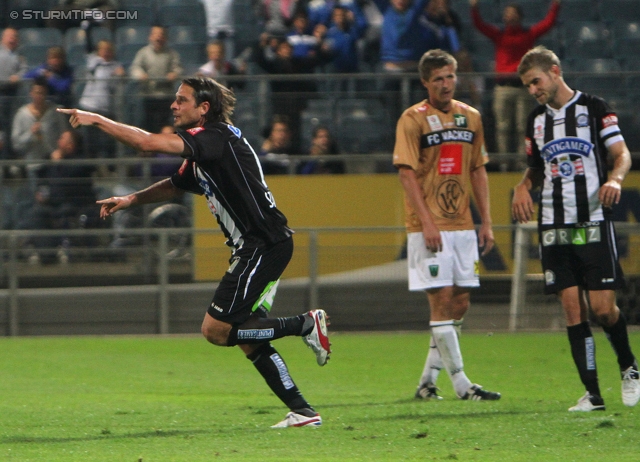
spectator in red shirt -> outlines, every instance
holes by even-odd
[[[470,0],[472,18],[475,26],[480,32],[495,43],[495,72],[498,74],[494,91],[493,109],[496,122],[496,129],[497,151],[501,153],[511,152],[509,141],[514,122],[518,141],[517,152],[525,152],[524,144],[526,120],[531,108],[530,96],[518,77],[517,68],[521,59],[527,51],[533,47],[537,39],[550,30],[554,25],[558,16],[560,4],[560,0],[553,0],[546,16],[543,20],[526,29],[522,24],[523,14],[520,4],[512,3],[507,5],[503,11],[503,28],[484,22],[479,13],[478,0]]]

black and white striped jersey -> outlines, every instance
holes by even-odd
[[[177,187],[193,193],[205,195],[211,212],[216,218],[227,240],[227,245],[237,249],[245,245],[251,247],[271,245],[289,238],[294,232],[287,227],[287,219],[276,207],[275,200],[265,181],[258,156],[238,128],[224,123],[213,123],[187,130],[177,130],[178,134],[185,142],[184,161],[180,168],[171,178],[172,183]]]
[[[539,218],[540,225],[562,225],[601,221],[609,217],[611,210],[603,208],[598,197],[599,188],[607,181],[607,165],[608,147],[619,141],[623,141],[616,114],[603,99],[576,91],[573,97],[561,108],[556,110],[547,105],[537,107],[530,115],[527,123],[526,148],[529,167],[544,169],[544,182],[542,187]]]

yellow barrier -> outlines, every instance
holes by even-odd
[[[287,217],[292,228],[403,226],[403,194],[397,175],[389,174],[366,175],[269,176],[267,181],[279,208]],[[320,275],[370,266],[393,261],[401,251],[405,237],[404,232],[322,232],[318,240],[318,264]],[[225,245],[222,234],[198,234],[195,239],[195,280],[218,280],[227,268],[230,251]],[[511,225],[510,201],[512,188],[522,177],[522,173],[489,173],[493,225]],[[283,277],[308,276],[309,233],[298,232],[294,238],[296,247],[294,258]],[[496,245],[506,265],[506,269],[496,274],[510,274],[512,270],[511,248],[512,238],[510,231],[495,231]],[[197,198],[194,208],[194,223],[196,228],[209,229],[216,226],[204,198]],[[632,254],[621,262],[628,273],[640,273],[640,245],[640,236],[632,235],[629,244]],[[640,188],[640,172],[632,172],[625,181],[625,188]],[[530,259],[528,272],[535,273],[540,271],[539,262]],[[480,268],[483,273],[487,272],[485,268]]]

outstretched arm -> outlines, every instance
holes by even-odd
[[[96,202],[101,205],[100,213],[100,217],[104,219],[116,212],[133,206],[166,201],[182,195],[184,191],[174,186],[170,179],[167,178],[156,183],[143,190],[137,192],[126,196],[116,196]]]
[[[70,116],[69,122],[75,128],[84,125],[92,125],[97,127],[117,140],[132,147],[137,150],[144,151],[160,152],[179,155],[183,153],[184,149],[184,143],[181,137],[175,134],[153,134],[139,128],[114,121],[108,118],[95,113],[74,109],[66,109],[58,108],[57,111]]]

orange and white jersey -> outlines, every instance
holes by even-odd
[[[435,108],[425,100],[404,111],[397,124],[393,162],[396,167],[407,166],[413,169],[422,187],[426,204],[431,212],[435,223],[440,230],[449,231],[475,229],[469,207],[471,187],[470,182],[470,172],[484,165],[489,161],[484,144],[484,133],[480,114],[477,110],[461,102],[453,100],[451,110],[445,113]],[[405,221],[407,232],[419,232],[423,229],[419,219],[405,196]]]

